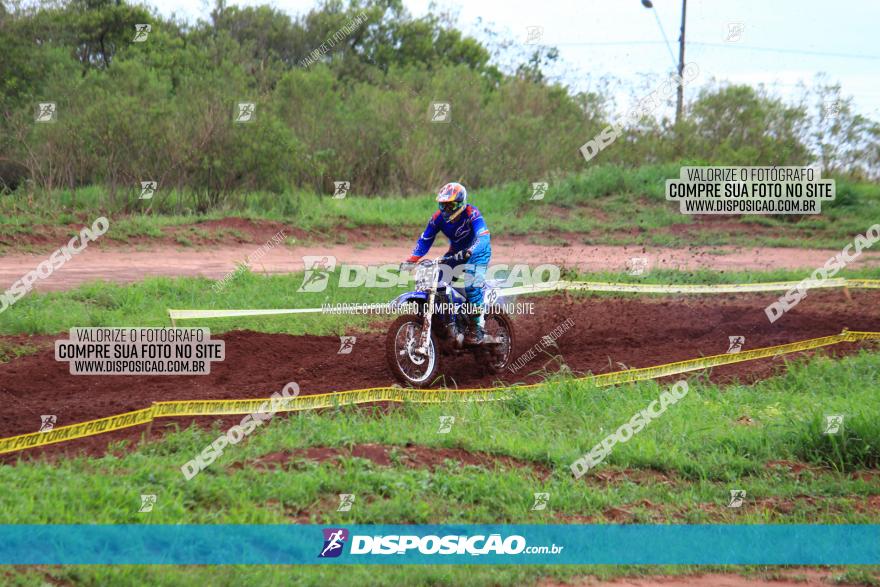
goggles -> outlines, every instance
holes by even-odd
[[[454,212],[461,206],[461,202],[457,202],[453,201],[454,202],[443,202],[439,203],[439,207],[441,211],[450,214]]]

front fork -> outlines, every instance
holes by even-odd
[[[425,312],[422,329],[420,335],[420,340],[419,345],[415,350],[416,353],[424,356],[428,356],[428,346],[430,342],[431,331],[434,301],[435,301],[436,290],[432,289],[428,296],[427,303],[425,307]]]

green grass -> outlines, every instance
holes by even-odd
[[[16,358],[38,352],[41,349],[36,345],[25,343],[16,343],[8,340],[0,341],[0,363],[6,363]]]
[[[815,268],[805,268],[801,269],[778,269],[766,271],[717,271],[709,269],[699,269],[688,271],[681,271],[670,269],[652,269],[639,276],[632,276],[625,272],[583,272],[571,271],[564,273],[561,278],[571,280],[680,285],[691,284],[714,284],[759,283],[787,281],[798,282],[810,276]],[[833,278],[847,278],[880,279],[880,267],[872,268],[846,269],[836,274]]]
[[[768,229],[758,235],[708,228],[685,236],[668,230],[672,225],[694,223],[694,217],[679,214],[677,204],[664,200],[665,179],[679,176],[679,165],[663,164],[631,169],[610,165],[594,166],[579,174],[546,178],[550,186],[543,200],[531,201],[531,183],[522,181],[472,191],[469,199],[481,209],[495,235],[536,234],[546,237],[560,231],[583,234],[583,243],[592,244],[676,246],[749,245],[820,248],[840,248],[880,218],[880,185],[838,179],[836,201],[824,203],[822,214],[814,217],[772,216],[746,216],[732,222]],[[208,212],[198,212],[194,194],[160,191],[152,201],[138,201],[136,191],[111,203],[105,191],[96,185],[72,191],[33,194],[30,198],[20,193],[0,199],[0,240],[33,233],[33,225],[79,224],[107,214],[113,226],[105,238],[124,242],[159,237],[164,229],[232,216],[289,223],[326,241],[331,228],[380,227],[394,234],[409,234],[423,226],[435,209],[432,195],[365,197],[355,191],[342,200],[307,192],[233,194]],[[344,233],[336,232],[331,241],[344,244]],[[181,235],[177,243],[188,247],[190,239]]]
[[[297,292],[303,280],[302,273],[269,275],[240,271],[217,293],[212,286],[217,282],[206,278],[150,278],[131,284],[92,282],[68,291],[29,294],[0,314],[0,335],[23,334],[53,334],[66,331],[73,327],[120,326],[170,326],[167,309],[241,309],[308,308],[337,303],[383,303],[410,289],[413,285],[384,288],[338,288],[338,270],[330,279],[326,292]],[[344,334],[347,329],[369,329],[372,322],[388,316],[300,314],[300,315],[181,321],[178,325],[210,327],[214,333],[239,328],[275,333],[302,334]],[[811,269],[757,272],[734,272],[655,270],[640,276],[608,272],[583,273],[569,272],[562,274],[563,279],[636,283],[700,284],[749,283],[776,281],[800,281],[811,273]],[[880,268],[841,271],[837,277],[880,279]],[[606,294],[572,291],[574,296],[632,296],[645,294]]]
[[[266,585],[300,585],[322,587],[335,583],[349,585],[434,587],[444,585],[466,587],[535,585],[540,579],[549,578],[578,586],[585,575],[598,580],[610,580],[624,576],[701,574],[711,572],[734,572],[730,567],[622,566],[577,566],[555,567],[531,566],[421,566],[417,567],[384,565],[380,567],[351,565],[337,567],[255,566],[236,565],[219,567],[200,566],[178,567],[168,566],[62,567],[28,570],[20,567],[5,574],[9,585],[43,587],[49,578],[78,585],[102,587],[106,585],[140,587],[144,585],[202,587],[206,585],[235,587],[243,584]],[[872,566],[860,570],[840,571],[841,585],[873,585]],[[770,573],[761,568],[738,567],[734,571],[751,576],[764,577]]]
[[[864,352],[838,361],[822,357],[791,363],[786,374],[751,385],[715,386],[699,376],[689,378],[690,393],[627,443],[617,445],[606,461],[580,480],[574,480],[567,465],[667,388],[653,381],[605,389],[557,376],[535,391],[523,392],[507,402],[405,405],[391,411],[341,408],[320,413],[279,414],[189,482],[185,481],[178,467],[224,431],[219,426],[172,431],[160,441],[130,447],[118,442],[103,458],[79,457],[49,462],[23,455],[18,464],[0,466],[0,486],[6,488],[0,523],[320,523],[324,524],[419,523],[567,523],[620,521],[612,508],[625,511],[627,523],[879,523],[880,513],[865,507],[868,498],[880,494],[880,484],[850,473],[876,467],[880,446],[880,407],[875,400],[880,354]],[[233,584],[244,576],[261,578],[257,583],[291,581],[310,585],[343,575],[350,584],[496,585],[533,584],[541,577],[569,578],[588,573],[606,577],[647,572],[694,572],[688,567],[451,568],[419,567],[382,569],[266,568],[236,567],[223,577],[210,569],[197,567],[137,568],[66,567],[18,572],[16,581],[43,573],[79,584],[195,584]],[[410,445],[457,448],[517,459],[523,466],[467,466],[450,461],[434,470],[407,467],[393,455],[388,468],[360,458],[344,458],[340,463],[293,460],[278,469],[257,466],[262,456],[311,446],[343,447],[375,442],[404,449]],[[846,436],[824,436],[816,423],[827,413],[845,413]],[[812,467],[798,475],[768,464],[780,460],[798,461]],[[159,499],[153,513],[137,514],[142,493],[155,493]],[[727,508],[730,488],[747,490],[746,504],[740,509]],[[350,512],[336,512],[338,493],[355,493],[357,502]],[[534,492],[550,492],[550,503],[546,511],[530,511]],[[440,415],[457,417],[449,434],[437,433]],[[840,578],[869,581],[872,575],[851,570]],[[600,483],[600,475],[628,474]],[[743,415],[754,420],[749,426],[737,423]],[[660,471],[669,482],[653,481]]]
[[[664,566],[577,566],[555,567],[529,566],[424,566],[414,567],[385,565],[381,567],[352,565],[339,567],[244,566],[244,565],[216,567],[202,566],[178,567],[169,566],[59,567],[25,571],[22,566],[5,574],[9,585],[43,587],[49,578],[78,585],[93,586],[115,585],[137,587],[144,585],[169,586],[238,586],[244,584],[267,585],[303,585],[321,587],[335,583],[349,585],[433,587],[443,585],[466,587],[521,585],[536,585],[540,579],[551,579],[573,585],[592,585],[583,582],[585,577],[599,582],[628,577],[722,573],[734,572],[758,580],[772,581],[799,576],[796,569],[766,567]],[[863,566],[849,569],[829,570],[834,584],[874,587],[880,584],[876,575],[878,567]]]
[[[46,334],[63,332],[74,326],[170,326],[167,309],[218,309],[319,307],[324,303],[361,302],[387,302],[406,289],[401,287],[383,289],[339,288],[333,279],[326,291],[318,293],[296,292],[302,283],[302,274],[284,275],[260,275],[247,271],[238,271],[218,293],[212,286],[217,282],[206,278],[150,278],[134,284],[117,284],[105,282],[93,282],[69,291],[27,295],[0,315],[0,334]],[[365,329],[373,316],[307,314],[290,317],[281,316],[211,320],[203,322],[215,332],[223,332],[236,328],[293,334],[315,334],[344,333],[346,328]],[[179,325],[196,326],[198,321],[185,321]]]
[[[0,523],[137,523],[145,518],[136,512],[140,493],[157,493],[160,503],[148,520],[157,523],[285,523],[298,513],[325,523],[478,523],[549,522],[556,516],[602,516],[609,506],[632,507],[638,521],[705,523],[725,519],[740,522],[861,523],[879,519],[876,511],[854,511],[850,498],[880,494],[878,484],[849,476],[852,471],[876,467],[880,448],[880,407],[874,399],[880,354],[865,352],[837,361],[822,357],[790,364],[786,374],[751,385],[716,386],[698,377],[690,378],[690,393],[630,441],[616,446],[606,461],[581,481],[573,479],[568,465],[658,396],[667,386],[651,382],[601,389],[584,382],[556,376],[536,390],[522,391],[506,402],[406,405],[383,414],[380,410],[340,408],[319,413],[279,415],[188,483],[178,469],[223,431],[190,427],[128,452],[119,444],[103,459],[80,457],[55,462],[31,461],[25,451],[18,465],[0,467],[0,485],[20,487],[5,497]],[[331,463],[292,462],[288,468],[268,471],[253,465],[262,456],[273,452],[313,446],[345,447],[361,443],[459,448],[519,459],[525,466],[486,468],[451,462],[434,472],[397,465],[382,467],[364,459],[347,458],[340,469]],[[740,511],[725,509],[730,488],[747,489],[750,500],[822,497],[814,503],[802,503],[791,513],[746,506]],[[660,471],[670,476],[672,483],[594,483],[594,474],[628,469]],[[788,476],[766,466],[779,458],[818,466],[813,475]],[[845,436],[825,436],[816,423],[828,413],[845,413]],[[337,493],[362,495],[352,512],[335,512]],[[551,492],[549,512],[529,512],[534,491]],[[440,415],[456,416],[451,433],[437,433]],[[694,507],[698,503],[713,507],[711,513]],[[748,425],[738,424],[743,415],[754,420]],[[638,505],[648,499],[654,507]],[[542,468],[551,472],[542,480]]]

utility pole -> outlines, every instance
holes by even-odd
[[[681,120],[683,112],[683,103],[684,91],[683,82],[685,42],[686,6],[687,0],[682,0],[682,7],[679,44],[678,77],[677,84],[677,99],[675,121],[676,127]],[[665,33],[655,10],[654,12],[655,18],[672,57],[672,51],[666,38]],[[642,5],[646,8],[650,9],[654,8],[652,0],[641,0]]]
[[[684,88],[683,75],[684,70],[685,40],[686,6],[687,0],[682,0],[681,27],[680,27],[679,50],[678,77],[676,114],[675,121],[677,127],[682,117],[683,109]]]

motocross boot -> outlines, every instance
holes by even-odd
[[[484,338],[485,334],[482,324],[482,314],[468,316],[464,342],[467,345],[477,345],[482,343]]]
[[[481,344],[490,345],[497,344],[501,342],[500,338],[486,332],[485,327],[485,314],[480,314],[478,317],[478,325],[482,333],[482,337]]]

